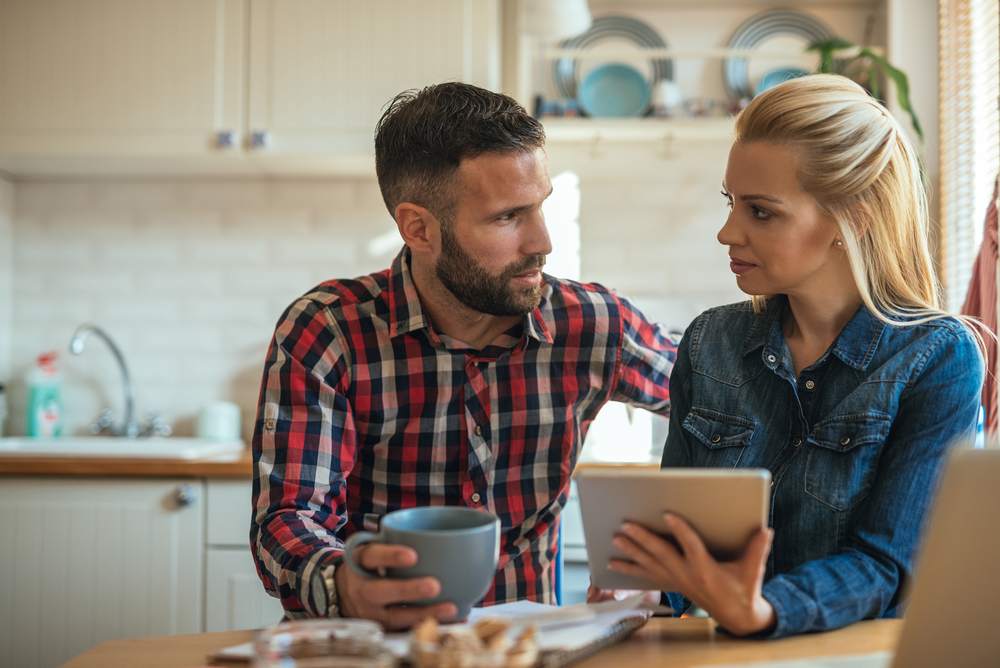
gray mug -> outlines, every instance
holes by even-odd
[[[457,618],[463,619],[467,617],[473,605],[482,599],[494,581],[499,555],[500,521],[494,514],[469,508],[446,506],[431,506],[398,510],[387,514],[382,518],[379,534],[361,531],[350,536],[345,545],[344,560],[353,570],[364,577],[377,577],[376,573],[363,568],[356,560],[355,553],[360,546],[372,542],[408,546],[417,552],[418,562],[414,567],[386,569],[386,576],[392,578],[434,577],[441,583],[441,591],[438,597],[414,602],[423,606],[451,601],[458,610]]]

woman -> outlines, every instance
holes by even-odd
[[[732,634],[778,636],[836,628],[865,618],[897,616],[904,584],[911,575],[921,528],[948,445],[975,430],[983,372],[977,326],[942,312],[928,242],[927,202],[916,154],[893,117],[858,85],[840,76],[816,75],[788,81],[758,96],[738,117],[722,193],[731,212],[717,237],[727,247],[737,284],[752,300],[705,311],[686,330],[670,382],[672,413],[662,466],[767,467],[772,473],[771,529],[757,533],[738,562],[716,563],[692,529],[676,516],[663,519],[681,550],[641,527],[625,525],[615,541],[631,561],[615,561],[611,569],[656,581],[681,612],[693,600]]]

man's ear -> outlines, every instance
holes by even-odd
[[[395,208],[395,220],[400,234],[405,244],[414,252],[432,254],[440,236],[440,224],[434,215],[427,209],[419,205],[409,202],[402,202]]]

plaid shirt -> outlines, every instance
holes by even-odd
[[[289,617],[322,616],[311,596],[311,583],[322,567],[340,557],[345,537],[361,529],[377,531],[381,516],[399,508],[432,505],[460,505],[492,511],[502,521],[498,571],[482,605],[525,599],[554,603],[554,568],[559,514],[566,502],[572,472],[589,425],[607,400],[623,401],[666,415],[669,410],[668,378],[677,351],[673,342],[629,303],[602,287],[546,277],[543,301],[500,340],[482,350],[463,348],[460,342],[436,333],[421,306],[409,269],[409,253],[404,249],[388,270],[356,279],[325,282],[292,304],[279,320],[266,360],[252,445],[255,466],[251,547],[266,590],[280,597]]]

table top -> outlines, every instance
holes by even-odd
[[[668,664],[673,668],[713,664],[779,660],[821,656],[860,654],[891,650],[895,646],[902,624],[902,620],[877,620],[861,622],[837,631],[799,636],[778,640],[739,640],[715,633],[711,620],[696,618],[654,618],[628,639],[603,651],[576,665],[582,668],[638,668]],[[146,668],[193,668],[211,665],[234,665],[210,663],[209,656],[222,648],[247,642],[254,637],[253,630],[189,635],[161,636],[104,642],[64,664],[64,668],[110,668],[142,666]]]

